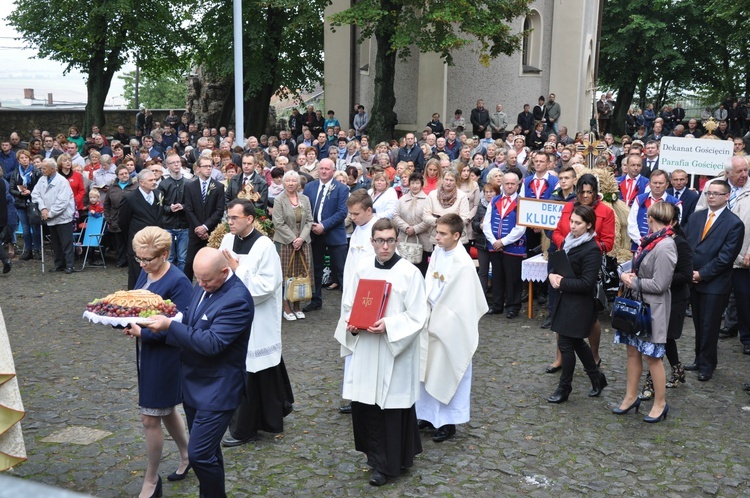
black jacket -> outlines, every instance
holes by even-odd
[[[595,240],[591,240],[577,247],[572,248],[567,254],[568,260],[575,277],[564,277],[561,282],[552,316],[551,330],[568,337],[579,338],[585,338],[590,335],[591,327],[598,317],[594,298],[598,275],[602,260],[602,254]]]
[[[261,209],[266,210],[268,201],[268,185],[264,176],[257,171],[255,171],[251,181],[255,192],[260,193],[260,200],[254,203],[256,209]],[[241,171],[233,177],[228,184],[225,193],[225,204],[228,204],[237,197],[242,188],[242,181],[245,173]]]
[[[185,194],[185,185],[193,180],[188,180],[183,177],[179,180],[176,180],[170,176],[166,176],[160,183],[155,194],[161,206],[162,212],[164,219],[164,229],[188,229],[188,223],[183,205],[183,209],[174,213],[171,209],[172,204],[184,204]]]
[[[225,204],[224,185],[213,179],[209,179],[209,185],[205,204],[202,199],[201,184],[200,179],[196,179],[185,186],[185,197],[184,208],[188,220],[190,231],[189,233],[190,237],[197,237],[194,232],[194,229],[202,225],[206,226],[209,233],[213,231],[221,221],[224,211]]]
[[[21,196],[20,190],[18,187],[23,184],[23,178],[20,172],[20,169],[16,169],[11,173],[9,182],[10,184],[10,192],[14,199],[14,204],[16,208],[25,210],[31,199],[31,193],[27,196]],[[41,171],[35,169],[31,175],[31,183],[27,187],[29,191],[33,191],[34,187],[42,176]]]

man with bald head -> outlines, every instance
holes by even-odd
[[[312,228],[312,240],[311,244],[313,260],[315,283],[315,288],[312,300],[302,311],[311,312],[322,308],[322,285],[325,253],[327,248],[330,255],[333,282],[341,286],[343,282],[343,272],[347,249],[345,222],[348,211],[346,203],[350,191],[347,186],[333,179],[335,168],[334,162],[327,158],[320,160],[318,168],[318,179],[307,183],[304,189],[304,194],[309,198],[312,208],[313,223]]]
[[[133,325],[125,332],[137,337],[143,336],[151,341],[157,341],[181,348],[183,406],[191,435],[188,447],[189,461],[200,483],[200,496],[207,498],[226,498],[223,459],[220,444],[234,411],[240,403],[245,383],[245,360],[254,314],[254,302],[249,291],[230,269],[226,259],[216,248],[202,248],[196,255],[192,268],[199,284],[194,287],[191,302],[180,323],[158,314],[148,321],[148,329]]]

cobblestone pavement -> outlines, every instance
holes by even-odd
[[[609,384],[600,398],[587,399],[589,383],[579,363],[570,400],[559,406],[544,402],[555,388],[557,376],[543,373],[553,353],[553,335],[539,327],[541,320],[488,315],[482,319],[480,345],[475,357],[471,422],[459,427],[456,438],[437,445],[424,436],[424,450],[412,469],[377,490],[367,484],[368,470],[363,455],[355,452],[349,416],[338,414],[343,365],[331,333],[338,314],[339,291],[324,291],[324,308],[302,321],[283,323],[284,355],[296,396],[294,411],[287,419],[284,435],[265,434],[259,442],[224,450],[229,496],[264,496],[583,496],[750,496],[750,451],[747,440],[750,398],[742,389],[742,382],[750,380],[750,358],[743,355],[738,339],[720,342],[721,365],[710,382],[699,383],[691,371],[686,384],[668,391],[669,419],[656,425],[643,424],[641,415],[613,416],[609,410],[621,401],[625,388],[625,347],[612,344],[612,333],[605,317],[601,353]],[[16,476],[100,497],[138,496],[145,468],[145,444],[138,414],[134,342],[112,329],[80,319],[86,302],[126,286],[126,270],[93,268],[70,276],[57,273],[41,274],[34,262],[17,262],[11,274],[0,277],[2,302],[27,415],[23,423],[29,460],[12,471]],[[69,427],[102,430],[106,436],[87,445],[43,441]],[[193,475],[179,483],[164,482],[164,496],[197,496],[197,479]],[[167,441],[160,473],[163,477],[174,470],[178,460],[174,443]],[[693,328],[689,318],[679,346],[684,361],[692,361]]]

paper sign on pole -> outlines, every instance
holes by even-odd
[[[670,173],[676,169],[681,169],[690,174],[715,176],[722,172],[733,155],[733,142],[724,140],[712,140],[674,137],[663,137],[660,144],[659,168]]]
[[[554,230],[556,227],[566,202],[535,199],[536,198],[529,198],[517,197],[518,208],[517,215],[517,225],[548,230]]]

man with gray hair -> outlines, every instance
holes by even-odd
[[[57,162],[53,159],[43,159],[41,167],[42,173],[45,178],[39,180],[33,190],[31,200],[37,204],[41,213],[41,219],[48,226],[55,262],[54,271],[63,271],[67,274],[74,273],[73,224],[73,219],[75,212],[75,202],[73,192],[67,179],[57,173]]]
[[[193,166],[203,151],[209,148],[209,139],[205,137],[200,137],[197,141],[197,147],[188,154],[186,158],[191,169],[193,168]]]
[[[153,171],[143,168],[137,176],[139,188],[124,196],[119,213],[119,224],[122,232],[128,234],[126,239],[129,269],[128,276],[128,290],[134,289],[142,264],[137,259],[132,245],[132,241],[136,233],[147,226],[163,227],[163,216],[154,191],[157,186],[157,181]]]

